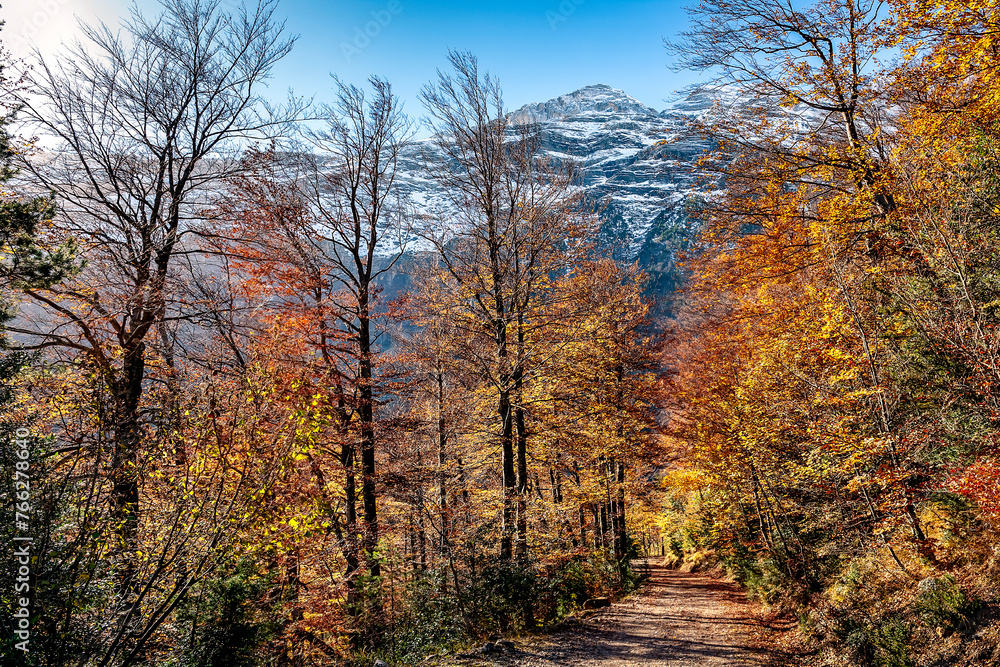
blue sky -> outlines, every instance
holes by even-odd
[[[391,0],[322,2],[317,0],[282,0],[290,29],[301,36],[295,52],[282,67],[282,79],[291,82],[297,91],[322,93],[323,76],[333,72],[352,82],[361,82],[371,73],[385,75],[408,105],[415,105],[418,89],[434,77],[436,68],[445,68],[447,49],[470,50],[478,56],[481,65],[500,78],[508,107],[546,100],[590,84],[605,83],[622,89],[653,108],[663,108],[662,100],[674,90],[696,80],[693,76],[680,76],[670,71],[662,40],[683,26],[682,2],[635,0],[538,0],[511,0],[504,2],[397,0],[392,6],[398,13],[390,13]],[[364,30],[374,33],[378,32],[363,49],[353,50],[368,37]],[[383,28],[374,19],[392,17]]]
[[[276,97],[289,88],[322,101],[329,99],[331,72],[352,83],[362,83],[371,73],[387,76],[413,116],[423,114],[416,93],[435,76],[435,68],[445,68],[448,48],[470,50],[478,56],[481,66],[500,78],[508,107],[515,108],[529,102],[543,101],[589,84],[606,83],[659,110],[672,91],[700,80],[697,75],[671,72],[662,41],[682,28],[685,18],[682,1],[620,0],[512,0],[495,2],[411,0],[280,0],[279,14],[287,17],[288,30],[300,37],[294,52],[279,65],[272,85]],[[2,36],[16,53],[32,40],[48,55],[57,50],[59,41],[73,37],[76,15],[91,22],[96,16],[113,25],[128,12],[129,0],[1,0],[0,16],[9,22]],[[140,8],[155,13],[156,0],[139,0]]]

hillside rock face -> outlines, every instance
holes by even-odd
[[[621,91],[605,85],[593,85],[545,103],[525,106],[514,115],[520,120],[532,117],[540,124],[543,150],[554,160],[574,160],[581,170],[588,198],[600,213],[602,221],[602,245],[616,258],[638,262],[653,278],[652,290],[658,296],[664,296],[676,286],[678,276],[674,261],[677,250],[683,249],[692,234],[686,211],[687,204],[698,194],[697,176],[692,167],[709,146],[707,141],[690,131],[691,120],[712,109],[715,98],[693,89],[661,113],[646,106]]]
[[[718,97],[713,91],[695,87],[679,95],[677,100],[660,113],[621,91],[599,83],[545,102],[526,105],[512,114],[517,123],[538,123],[542,151],[555,162],[575,162],[587,199],[602,218],[601,244],[605,252],[619,259],[638,262],[652,277],[651,291],[657,296],[666,296],[677,284],[678,276],[674,261],[677,252],[693,237],[685,207],[700,192],[693,166],[709,146],[707,141],[690,130],[691,121],[710,111]],[[442,214],[449,204],[422,167],[435,149],[429,140],[409,147],[402,161],[401,188],[421,212]],[[419,249],[420,244],[414,237],[408,247]]]

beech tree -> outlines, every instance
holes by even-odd
[[[379,280],[393,268],[406,246],[401,241],[405,211],[395,187],[398,154],[409,138],[409,123],[387,81],[373,76],[370,91],[336,81],[336,102],[323,110],[327,128],[309,134],[311,154],[254,153],[246,157],[253,172],[231,181],[228,194],[218,202],[215,216],[229,228],[216,228],[207,248],[234,263],[233,290],[255,315],[243,323],[272,342],[266,349],[275,384],[284,388],[281,401],[309,427],[298,427],[300,468],[287,497],[301,496],[295,521],[304,526],[322,525],[333,535],[346,568],[342,579],[328,582],[331,587],[346,586],[349,613],[357,617],[373,611],[362,630],[377,636],[379,608],[377,586],[366,610],[361,603],[359,578],[366,571],[377,582],[382,570],[377,553],[380,532],[378,451],[394,434],[380,408],[392,394],[398,375],[383,352],[388,325]],[[299,568],[298,578],[327,577],[332,560],[328,551],[297,537],[288,553],[288,568]],[[259,340],[252,346],[263,351]]]
[[[326,110],[328,130],[313,134],[314,147],[322,154],[332,159],[331,172],[321,176],[317,168],[309,191],[310,202],[330,244],[327,258],[331,277],[342,286],[345,294],[337,298],[341,321],[356,349],[348,371],[357,393],[354,403],[359,426],[364,520],[363,546],[371,575],[379,577],[379,564],[373,557],[379,538],[376,487],[376,405],[385,389],[385,378],[376,377],[376,349],[384,343],[385,327],[378,325],[377,298],[379,292],[378,279],[391,270],[405,249],[403,238],[405,212],[395,186],[400,149],[410,140],[410,124],[386,79],[371,77],[372,97],[368,98],[360,88],[337,82],[337,102]]]
[[[884,18],[881,0],[823,0],[807,6],[785,0],[702,0],[688,10],[690,27],[666,46],[679,57],[677,67],[713,73],[715,84],[736,92],[736,99],[725,102],[734,107],[725,115],[719,113],[706,129],[725,146],[731,147],[728,157],[713,164],[725,174],[747,172],[733,154],[756,154],[767,157],[775,177],[781,170],[792,183],[817,183],[816,174],[823,171],[831,175],[822,179],[841,178],[869,200],[872,209],[857,220],[862,238],[870,232],[872,215],[881,217],[895,209],[893,194],[883,181],[882,170],[887,158],[882,133],[887,126],[886,82],[880,76],[880,57],[886,54],[880,31]],[[755,132],[743,132],[745,115],[752,114]],[[765,186],[767,177],[755,185]]]
[[[895,251],[890,245],[899,204],[894,182],[886,83],[890,77],[878,62],[886,47],[881,35],[885,18],[880,2],[826,0],[807,6],[772,0],[709,1],[692,8],[693,26],[673,48],[682,54],[682,62],[699,70],[718,68],[720,82],[733,86],[743,98],[735,113],[707,125],[720,139],[720,148],[703,162],[726,179],[726,196],[705,203],[699,215],[705,226],[705,257],[698,282],[711,296],[720,285],[732,292],[732,316],[738,318],[745,308],[769,317],[768,304],[786,304],[791,310],[803,307],[799,299],[819,298],[816,294],[787,296],[795,280],[823,283],[822,293],[841,302],[836,321],[852,329],[860,353],[867,360],[858,379],[869,387],[868,416],[887,452],[895,452],[891,396],[883,394],[885,348],[877,344],[878,331],[886,325],[878,308],[861,303],[855,295],[872,289],[878,271]],[[916,541],[924,536],[912,503],[914,478],[900,469],[897,490],[907,498],[904,510]],[[900,458],[887,454],[897,468]]]
[[[784,59],[788,74],[775,71],[789,52],[818,47],[840,53],[841,82],[857,78],[858,102],[873,110],[856,118],[867,149],[857,154],[843,110],[831,116],[796,92],[783,132],[762,140],[756,116],[735,116],[749,138],[716,155],[727,177],[723,192],[698,212],[705,226],[699,255],[688,259],[693,278],[681,329],[686,341],[671,351],[670,430],[688,465],[670,484],[687,503],[686,521],[711,524],[700,545],[713,545],[748,581],[763,574],[782,581],[785,592],[803,586],[824,592],[823,611],[875,634],[899,619],[880,609],[888,598],[919,599],[919,582],[965,563],[976,569],[990,557],[975,544],[993,541],[997,489],[996,422],[997,297],[996,258],[997,144],[995,118],[995,3],[933,3],[920,1],[884,5],[829,2],[798,10],[780,3],[703,4],[721,9],[717,22],[705,12],[700,34],[752,25],[768,12],[773,30],[797,37],[783,46],[762,28],[690,46],[721,66],[728,46],[737,78],[759,92],[763,73],[786,82],[807,73],[811,90],[834,79],[818,69]],[[870,52],[892,45],[903,55],[891,65],[851,58],[850,25]],[[895,655],[909,659],[920,641],[917,629]],[[891,650],[872,642],[861,647],[880,661]],[[881,588],[883,592],[858,601],[853,592]],[[752,19],[750,24],[731,11],[735,6]],[[836,132],[823,132],[825,122],[839,124]],[[866,184],[866,163],[877,185]],[[956,526],[964,539],[950,539]]]
[[[532,366],[531,330],[543,325],[529,320],[539,304],[554,294],[547,281],[585,255],[592,218],[576,214],[568,180],[547,169],[538,153],[538,137],[532,126],[514,124],[504,107],[499,82],[488,74],[480,74],[476,58],[469,53],[451,52],[449,57],[454,73],[439,73],[438,81],[425,87],[421,94],[436,131],[436,153],[429,153],[431,175],[441,183],[452,203],[452,213],[422,229],[422,236],[435,246],[446,277],[454,286],[453,299],[470,345],[466,357],[496,392],[498,440],[502,460],[503,512],[500,545],[501,559],[509,559],[514,551],[515,523],[519,554],[526,549],[526,497],[528,490],[527,446],[528,436],[524,392]]]
[[[496,377],[484,371],[485,360],[494,358],[493,343],[446,269],[431,265],[407,299],[408,313],[419,329],[410,342],[411,354],[422,373],[408,397],[412,422],[423,427],[415,434],[418,464],[410,478],[414,504],[412,556],[417,573],[430,572],[431,580],[444,592],[451,578],[457,596],[476,587],[477,571],[498,579],[505,602],[493,611],[502,629],[516,614],[529,626],[537,612],[551,620],[556,604],[549,593],[534,588],[533,577],[557,576],[561,567],[587,562],[612,565],[622,586],[628,586],[633,530],[640,513],[636,504],[655,457],[651,410],[657,399],[657,345],[644,330],[648,305],[642,297],[643,276],[632,267],[623,267],[611,260],[582,259],[570,270],[547,279],[524,314],[526,378],[515,404],[524,409],[526,492],[513,507],[527,547],[498,560],[483,551],[504,508],[496,505],[497,482],[491,473],[504,456],[497,446]],[[441,558],[429,557],[422,537],[425,523],[438,532]],[[470,600],[467,612],[474,618],[484,601]],[[419,457],[437,452],[436,466]],[[424,500],[436,496],[437,506]]]
[[[117,633],[101,660],[136,660],[170,603],[147,614],[144,599],[156,586],[163,569],[143,570],[139,542],[143,524],[140,476],[149,472],[144,397],[160,351],[155,337],[163,323],[181,321],[192,311],[175,298],[174,283],[178,278],[178,257],[193,250],[189,238],[209,191],[240,168],[241,143],[274,136],[295,113],[295,109],[271,110],[260,95],[261,86],[293,44],[274,17],[273,0],[227,14],[216,0],[164,0],[161,14],[150,19],[136,9],[118,33],[104,24],[83,26],[84,43],[73,45],[66,60],[54,64],[38,55],[29,82],[31,94],[18,97],[31,129],[56,144],[44,159],[23,159],[21,165],[34,187],[55,195],[60,207],[50,232],[55,241],[74,239],[88,263],[80,275],[59,285],[27,286],[21,291],[36,313],[13,326],[27,349],[52,351],[66,361],[92,368],[94,381],[105,393],[109,409],[98,425],[101,433],[89,447],[101,449],[107,435],[110,525],[113,531],[117,595],[109,611],[116,617]],[[179,585],[167,598],[182,596],[187,585]]]
[[[560,340],[560,329],[564,336],[568,329],[557,326],[551,343],[556,349],[539,375],[535,396],[538,427],[549,441],[547,453],[554,505],[563,504],[564,496],[576,498],[580,545],[586,544],[587,511],[595,515],[592,529],[596,548],[610,547],[623,585],[629,568],[630,538],[627,503],[639,495],[627,492],[658,453],[650,432],[654,429],[653,409],[660,401],[658,380],[659,344],[648,319],[649,303],[643,298],[644,276],[633,266],[622,267],[611,260],[595,260],[580,265],[566,280],[567,298],[554,302],[546,322],[576,322],[582,332]],[[576,490],[563,493],[563,478],[572,479]],[[563,517],[562,524],[568,535],[574,535],[575,527]]]

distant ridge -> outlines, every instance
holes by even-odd
[[[574,162],[580,177],[579,185],[590,205],[602,220],[598,243],[604,253],[623,261],[636,262],[650,277],[650,292],[666,297],[682,280],[676,261],[679,251],[688,247],[696,231],[689,217],[690,204],[706,196],[696,166],[709,145],[708,140],[693,129],[693,123],[712,114],[717,100],[727,106],[733,97],[717,87],[694,87],[678,92],[660,112],[608,84],[594,84],[543,102],[528,104],[511,113],[516,122],[537,122],[541,153],[555,163]],[[424,168],[428,159],[444,159],[432,139],[411,144],[400,156],[399,187],[420,215],[459,225],[464,215]],[[418,253],[432,249],[415,233],[401,239],[407,251]]]

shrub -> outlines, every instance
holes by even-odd
[[[845,632],[844,643],[850,648],[858,662],[879,667],[913,667],[914,663],[909,656],[907,647],[911,634],[911,630],[901,617],[894,615],[866,623],[856,624],[849,620],[843,620],[843,627]]]
[[[970,601],[962,591],[952,576],[946,575],[939,578],[928,578],[921,581],[918,586],[919,594],[912,606],[922,622],[930,627],[953,631],[965,628],[968,624],[967,614],[971,609]]]
[[[194,667],[248,667],[257,664],[258,648],[278,632],[277,623],[267,611],[261,613],[257,606],[271,586],[271,581],[257,570],[251,562],[238,563],[229,575],[210,580],[194,595],[178,614],[178,621],[194,626],[179,664]]]
[[[404,607],[393,621],[393,629],[384,639],[378,654],[384,659],[409,664],[417,661],[427,654],[452,647],[464,637],[463,618],[458,598],[449,590],[444,589],[442,582],[446,580],[447,572],[443,569],[429,569],[407,584],[403,600]]]

